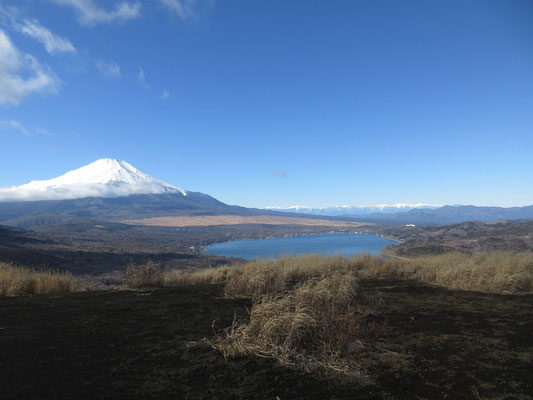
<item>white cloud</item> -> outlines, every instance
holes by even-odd
[[[35,133],[40,135],[53,136],[53,133],[43,128],[37,127],[33,130],[28,129],[21,123],[15,120],[0,120],[0,130],[7,130],[14,131],[28,135],[34,135]]]
[[[36,127],[35,130],[37,133],[42,135],[49,136],[53,136],[53,133],[43,128]]]
[[[193,19],[198,17],[200,13],[212,7],[214,3],[214,0],[159,0],[162,5],[166,6],[170,10],[178,15],[182,20],[189,19]]]
[[[139,68],[139,70],[137,76],[137,80],[140,85],[145,89],[148,90],[150,87],[146,81],[145,76],[145,74],[143,68]]]
[[[51,70],[46,69],[39,64],[35,58],[28,54],[20,52],[12,43],[4,31],[0,30],[0,104],[5,103],[10,103],[17,104],[25,97],[33,93],[56,92],[60,83]]]
[[[283,170],[278,170],[274,172],[277,173],[275,174],[282,178],[286,178],[287,177],[287,173]]]
[[[78,12],[78,21],[84,25],[94,25],[103,23],[122,22],[139,17],[141,5],[139,1],[137,0],[131,2],[127,1],[120,2],[113,10],[107,10],[98,6],[93,0],[53,0],[58,4],[72,7]]]
[[[120,78],[121,74],[120,67],[116,62],[112,61],[109,62],[104,60],[96,60],[95,63],[96,68],[104,75],[108,77],[116,78]]]
[[[166,100],[166,99],[170,98],[170,94],[167,90],[163,90],[161,97],[161,98]]]
[[[194,16],[195,14],[194,9],[189,1],[179,0],[160,0],[160,2],[172,11],[178,14],[182,19],[186,19]]]
[[[0,128],[2,129],[6,129],[15,131],[28,135],[30,135],[30,133],[22,124],[15,120],[0,120]]]
[[[115,185],[93,184],[88,184],[84,183],[65,185],[47,185],[47,181],[34,181],[20,186],[8,187],[0,187],[0,202],[9,201],[24,201],[51,200],[70,199],[90,197],[120,197],[138,194],[145,194],[152,193],[156,194],[169,192],[160,186],[162,185],[154,183],[122,184]],[[55,147],[48,148],[53,151],[60,150]]]
[[[68,39],[55,35],[46,28],[41,25],[36,19],[32,20],[24,20],[22,24],[15,24],[15,28],[19,31],[37,40],[43,44],[47,52],[50,53],[70,52],[75,53],[76,49]]]
[[[0,4],[0,23],[4,25],[10,25],[14,19],[17,13],[19,12],[17,7],[13,6],[9,6],[3,5]]]

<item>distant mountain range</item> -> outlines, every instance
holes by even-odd
[[[533,206],[502,208],[504,207],[485,207],[468,205],[440,206],[421,204],[399,204],[395,205],[359,206],[347,206],[323,208],[313,208],[297,206],[285,208],[275,207],[270,207],[266,209],[295,213],[305,213],[324,216],[340,216],[348,218],[361,219],[394,223],[417,224],[432,224],[436,225],[475,221],[494,222],[504,220],[510,220],[533,219]]]
[[[434,209],[414,209],[409,211],[390,214],[373,214],[371,217],[378,220],[385,220],[391,222],[400,222],[408,224],[432,224],[436,225],[456,223],[472,221],[495,222],[505,220],[514,220],[533,219],[533,205],[529,206],[504,208],[502,207],[484,207],[468,205],[460,206],[445,206]]]
[[[366,205],[350,206],[348,205],[329,207],[316,208],[304,206],[291,206],[286,208],[274,206],[265,207],[265,209],[275,211],[297,213],[326,216],[349,216],[353,215],[362,216],[377,214],[385,214],[396,213],[404,211],[409,211],[415,209],[433,209],[443,206],[441,205],[433,205],[420,203],[416,204],[408,204],[398,203],[400,204],[386,205],[388,204],[378,205]]]
[[[228,205],[206,194],[187,191],[159,180],[140,171],[125,161],[105,158],[53,179],[30,182],[24,185],[8,188],[0,188],[0,224],[25,228],[42,225],[53,225],[69,219],[86,219],[116,221],[166,216],[229,215],[285,215],[289,212],[294,216],[322,218],[350,218],[369,221],[402,224],[447,224],[468,221],[480,221],[491,222],[503,220],[533,219],[533,206],[507,208],[466,206],[444,206],[425,204],[408,204],[357,206],[344,206],[325,208],[314,208],[295,206],[286,208],[270,207],[262,210]]]

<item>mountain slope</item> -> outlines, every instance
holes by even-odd
[[[257,212],[246,208],[227,205],[206,194],[187,191],[154,178],[140,171],[125,161],[113,159],[102,159],[53,179],[41,181],[34,181],[18,187],[0,189],[0,223],[7,225],[25,228],[36,226],[57,224],[66,220],[84,218],[115,221],[126,219],[148,218],[157,216],[234,214],[247,215]]]
[[[5,188],[0,188],[0,201],[26,201],[75,199],[89,197],[105,197],[103,198],[126,196],[134,194],[151,194],[174,193],[186,196],[187,192],[180,188],[173,186],[144,173],[123,160],[104,158],[82,167],[68,172],[59,177],[48,180],[36,180],[17,187]]]
[[[25,228],[35,226],[53,224],[69,218],[85,218],[114,221],[119,221],[125,219],[135,219],[165,216],[215,215],[220,214],[251,215],[261,211],[235,206],[227,205],[205,194],[188,191],[186,197],[180,193],[154,194],[140,194],[127,196],[106,198],[92,197],[77,199],[31,201],[19,202],[0,202],[0,224]]]

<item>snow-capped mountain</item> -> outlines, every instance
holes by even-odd
[[[187,192],[179,187],[173,186],[144,173],[123,160],[104,158],[82,167],[68,172],[61,176],[48,180],[36,180],[20,186],[5,188],[0,188],[0,201],[25,201],[73,199],[91,197],[115,197],[128,196],[134,194],[153,194],[174,193],[186,196]]]
[[[273,211],[287,212],[302,213],[316,215],[332,216],[355,215],[359,216],[377,214],[386,214],[410,211],[414,209],[433,209],[443,206],[420,203],[416,204],[411,204],[397,203],[399,204],[363,205],[352,206],[348,205],[329,207],[316,208],[304,206],[299,206],[281,207],[273,206],[265,207],[265,209]]]

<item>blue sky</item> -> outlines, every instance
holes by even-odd
[[[357,1],[133,0],[112,2],[101,0],[0,0],[0,187],[19,185],[34,179],[48,179],[103,157],[122,158],[150,175],[186,189],[208,193],[227,203],[258,207],[295,205],[320,206],[397,203],[466,204],[511,206],[533,204],[533,1],[426,1]]]

